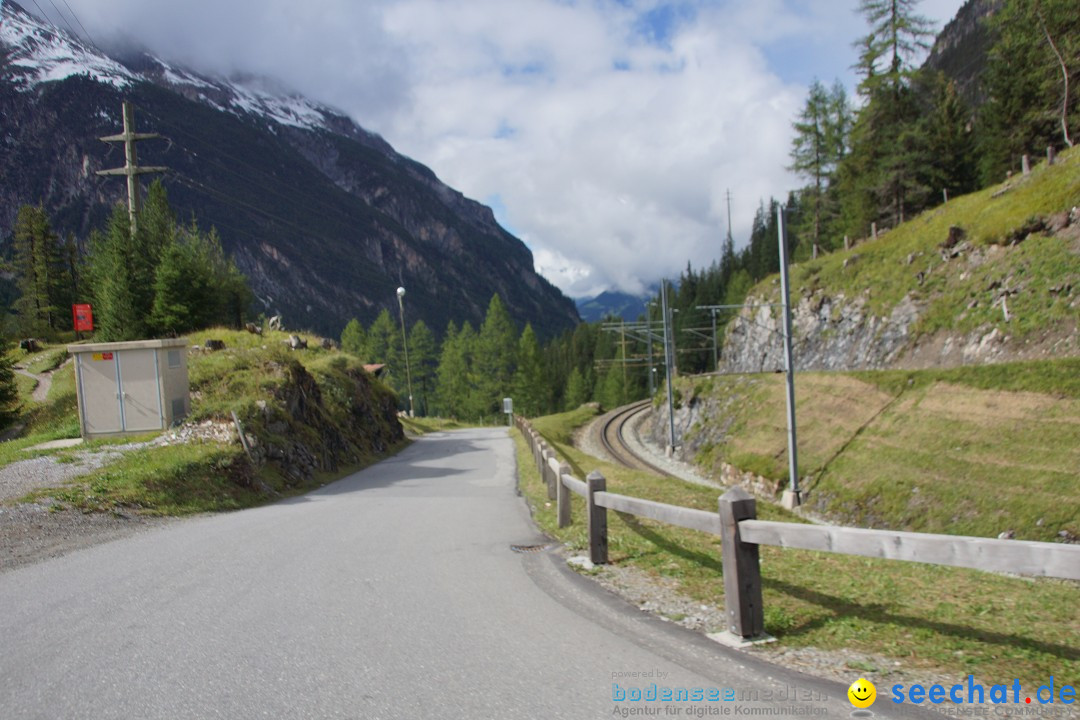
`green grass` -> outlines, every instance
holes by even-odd
[[[422,435],[430,433],[471,427],[473,426],[454,419],[431,417],[416,417],[412,418],[404,417],[399,417],[399,421],[406,430],[414,435]]]
[[[150,447],[127,452],[114,462],[63,487],[37,491],[26,499],[50,496],[86,512],[122,508],[163,516],[243,508],[317,487],[363,467],[405,446],[393,437],[393,394],[363,371],[359,360],[340,352],[319,347],[319,338],[308,336],[311,348],[293,353],[285,347],[288,334],[271,332],[263,336],[217,328],[188,336],[189,345],[203,345],[208,337],[225,341],[226,349],[215,353],[190,352],[188,359],[192,399],[189,423],[210,420],[229,422],[235,411],[266,461],[254,468],[239,444],[199,443]],[[25,437],[0,445],[0,465],[42,454],[53,454],[61,462],[73,459],[73,450],[27,451],[30,446],[49,440],[79,435],[74,372],[68,368],[55,373],[47,402],[27,408]],[[301,441],[316,459],[315,471],[301,476],[285,476],[270,449],[290,452]],[[155,435],[96,440],[79,447],[91,451],[110,444],[136,442]],[[58,359],[40,360],[42,366],[62,361],[62,352]]]
[[[1018,539],[1056,541],[1062,532],[1080,536],[1080,503],[1074,502],[1080,475],[1080,358],[920,371],[877,371],[846,373],[800,373],[795,380],[800,471],[810,508],[842,524],[990,537],[1011,529]],[[721,462],[764,476],[780,487],[787,476],[786,402],[783,376],[767,374],[680,381],[707,397],[713,414],[701,417],[686,438],[697,450],[695,459],[705,472],[718,477]]]
[[[1054,675],[1059,683],[1075,685],[1080,678],[1080,606],[1077,585],[1061,581],[1031,581],[968,570],[769,547],[761,547],[765,630],[778,638],[779,650],[790,647],[816,647],[831,650],[851,650],[895,658],[910,669],[946,673],[958,678],[970,673],[990,683],[1017,677],[1027,684]],[[723,584],[719,537],[609,512],[609,559],[676,582],[682,592],[700,603],[723,607]],[[588,419],[583,412],[536,419],[534,425],[579,472],[600,468],[611,491],[678,505],[715,510],[718,491],[611,466],[558,441],[571,435],[575,425]],[[521,489],[532,507],[536,521],[546,533],[581,551],[587,547],[583,500],[573,495],[571,527],[561,530],[522,435],[515,431]],[[796,522],[801,520],[773,505],[758,502],[759,518]],[[854,672],[869,671],[860,665]]]
[[[970,332],[983,327],[995,327],[1017,339],[1039,332],[1054,332],[1061,323],[1076,325],[1076,310],[1070,306],[1080,282],[1080,251],[1060,239],[1036,235],[1014,247],[1002,246],[1011,233],[1035,217],[1044,217],[1080,205],[1080,147],[1062,154],[1056,166],[1037,165],[1030,176],[1014,178],[1007,183],[951,200],[948,204],[926,212],[869,242],[791,266],[793,299],[819,290],[827,297],[865,298],[870,312],[884,318],[908,295],[925,306],[915,329],[915,336],[942,331]],[[950,226],[959,226],[986,262],[969,265],[970,253],[945,262],[938,247],[948,236]],[[994,283],[1020,291],[1007,300],[1012,319],[1006,323]],[[757,285],[750,295],[776,297],[779,286],[775,275]],[[1072,283],[1073,297],[1049,289]],[[994,198],[1006,186],[1013,188]]]

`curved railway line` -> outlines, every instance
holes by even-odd
[[[600,425],[599,430],[600,439],[604,448],[616,462],[632,469],[643,470],[666,477],[674,477],[671,473],[650,463],[635,453],[624,438],[624,430],[628,422],[639,414],[646,411],[651,405],[651,400],[645,400],[621,407],[609,413]]]

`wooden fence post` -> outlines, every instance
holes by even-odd
[[[733,634],[746,639],[763,634],[763,619],[762,596],[758,545],[742,542],[738,524],[741,520],[756,519],[756,501],[741,487],[735,486],[718,499],[721,528],[725,605],[728,629]]]
[[[558,528],[562,528],[567,527],[571,522],[571,491],[562,483],[562,475],[571,475],[571,467],[567,464],[560,464],[556,480]]]
[[[555,484],[558,480],[554,476],[554,472],[551,466],[550,459],[555,458],[555,452],[550,450],[544,453],[542,477],[546,483],[548,500],[556,500],[556,489]]]
[[[1047,148],[1047,162],[1048,166],[1054,165],[1056,161],[1056,151],[1053,145],[1048,145]]]
[[[1022,171],[1023,175],[1027,175],[1031,173],[1030,156],[1026,153],[1022,155]]]
[[[587,489],[588,523],[591,562],[595,564],[607,564],[608,560],[607,525],[607,509],[596,504],[594,496],[598,492],[606,492],[606,480],[599,471],[593,471],[586,477]]]

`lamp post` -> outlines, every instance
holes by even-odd
[[[414,418],[413,396],[411,384],[411,376],[409,363],[403,304],[403,298],[405,294],[405,287],[398,287],[396,292],[399,305],[404,353],[405,357],[409,403],[409,416]]]

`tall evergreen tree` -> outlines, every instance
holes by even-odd
[[[790,155],[792,162],[790,169],[811,182],[803,191],[805,202],[810,206],[811,230],[810,238],[816,255],[821,245],[825,210],[824,206],[828,181],[836,154],[831,145],[835,140],[835,135],[830,128],[832,118],[829,95],[822,84],[816,80],[811,85],[805,106],[794,124],[795,134]]]
[[[63,311],[72,294],[69,277],[65,272],[65,261],[59,239],[53,231],[44,207],[24,206],[18,211],[14,231],[14,267],[17,285],[21,294],[15,305],[20,332],[26,335],[43,335],[64,325],[67,314]]]
[[[1076,79],[1080,72],[1080,16],[1074,0],[1011,0],[990,18],[989,22],[997,37],[989,56],[984,78],[989,101],[980,109],[979,131],[980,176],[984,184],[1000,182],[1008,170],[1018,168],[1021,155],[1042,153],[1050,144],[1059,148],[1066,145],[1066,130],[1070,137],[1080,131],[1080,91]],[[1065,93],[1067,79],[1070,93]]]
[[[415,322],[409,332],[408,345],[413,386],[416,403],[416,412],[422,416],[430,415],[430,403],[435,390],[436,368],[439,359],[435,337],[422,319]]]
[[[564,408],[567,410],[572,410],[576,409],[587,402],[591,393],[582,372],[575,366],[569,376],[566,387]]]
[[[928,47],[928,40],[932,35],[929,22],[914,11],[918,0],[861,0],[859,8],[869,26],[869,33],[856,44],[860,51],[858,69],[862,79],[858,89],[866,101],[853,126],[851,148],[838,174],[839,189],[844,200],[844,231],[854,234],[864,234],[871,222],[882,220],[894,225],[902,222],[915,206],[924,201],[927,190],[920,174],[927,155],[915,129],[919,114],[910,86],[915,70],[911,63],[917,52]]]
[[[545,381],[539,344],[531,324],[527,324],[521,335],[518,345],[516,373],[514,377],[512,398],[514,398],[516,412],[527,417],[539,416],[548,406],[548,385]]]
[[[342,350],[364,360],[368,359],[367,350],[367,335],[363,326],[357,318],[352,318],[346,325],[341,334],[340,341]]]
[[[127,209],[118,203],[114,209],[104,233],[96,231],[91,236],[87,273],[91,281],[97,339],[105,341],[115,341],[139,339],[146,336],[146,319],[151,307],[140,306],[131,270],[136,252],[130,234],[130,223]]]
[[[6,428],[15,422],[19,415],[21,408],[18,397],[18,392],[14,368],[15,360],[9,353],[3,352],[0,356],[0,429]]]
[[[490,415],[498,412],[501,407],[502,398],[509,395],[512,389],[514,372],[516,367],[517,334],[512,321],[501,300],[497,294],[491,298],[485,320],[479,334],[475,358],[475,367],[478,402],[484,408],[481,415]]]

